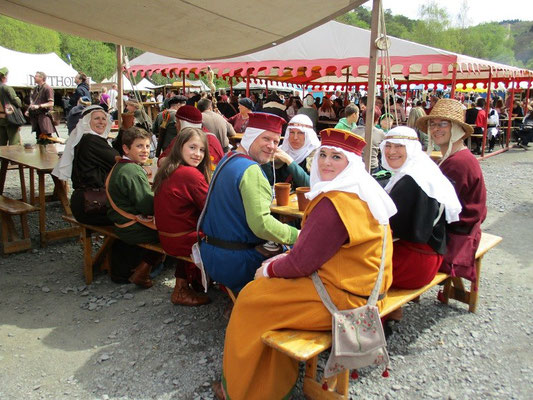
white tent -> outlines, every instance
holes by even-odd
[[[244,78],[248,75],[253,78],[274,80],[298,84],[329,85],[364,83],[368,80],[369,58],[368,47],[371,31],[333,21],[330,21],[301,35],[276,46],[263,50],[236,57],[208,61],[195,61],[188,59],[174,59],[151,53],[145,53],[130,61],[132,73],[173,75],[187,74],[191,72],[197,74],[206,73],[208,65],[217,76]],[[390,36],[391,45],[389,50],[391,65],[391,72],[396,82],[408,81],[418,83],[430,83],[451,81],[455,70],[457,81],[486,81],[492,70],[492,78],[506,80],[510,77],[524,77],[531,76],[532,72],[524,69],[458,54]]]
[[[226,0],[222,1],[204,0],[187,1],[181,0],[52,0],[43,1],[28,0],[0,0],[0,13],[21,20],[90,39],[130,46],[168,56],[192,59],[209,59],[234,56],[274,46],[359,6],[367,0],[277,0],[244,2],[240,0]],[[176,30],[170,27],[188,27],[179,31],[179,40],[176,40]]]
[[[53,88],[74,88],[77,86],[74,79],[78,72],[54,53],[40,54],[33,54],[18,52],[0,46],[0,63],[2,67],[7,67],[9,71],[8,78],[8,84],[13,87],[35,87],[34,75],[36,71],[43,71],[47,76],[46,82]]]
[[[134,86],[136,91],[150,91],[157,87],[151,83],[148,79],[144,78],[139,82],[135,85],[132,85],[131,81],[123,73],[123,83],[124,91],[132,91]],[[102,81],[102,83],[117,83],[117,75],[116,73],[109,78]]]
[[[301,88],[295,85],[278,82],[273,81],[268,83],[268,86],[267,86],[265,82],[261,80],[261,82],[256,82],[250,83],[249,88],[251,90],[264,90],[268,88],[268,90],[278,90],[287,92],[292,91],[297,91],[301,92]],[[243,81],[233,86],[233,90],[245,90],[247,85],[245,81]]]

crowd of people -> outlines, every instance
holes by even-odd
[[[130,282],[146,290],[153,286],[153,269],[161,264],[174,269],[175,285],[169,301],[182,306],[201,306],[210,302],[207,291],[210,280],[224,286],[237,296],[226,331],[222,379],[212,387],[218,399],[275,399],[288,397],[298,377],[298,365],[293,359],[262,344],[261,334],[274,329],[331,330],[331,316],[316,291],[310,275],[317,272],[334,304],[342,310],[363,306],[374,287],[382,261],[385,269],[379,293],[378,309],[386,305],[388,288],[415,289],[430,283],[438,271],[475,281],[475,253],[481,237],[481,224],[486,216],[486,190],[479,162],[464,143],[478,125],[469,123],[464,104],[455,99],[431,97],[429,110],[416,106],[406,110],[403,99],[376,99],[374,142],[366,144],[361,123],[366,117],[366,98],[360,97],[355,105],[338,92],[317,106],[312,94],[300,99],[294,96],[285,103],[277,93],[270,93],[258,111],[259,98],[232,98],[220,90],[219,97],[172,95],[162,101],[162,109],[153,123],[135,100],[126,101],[127,108],[135,117],[134,125],[121,130],[112,144],[108,141],[112,108],[109,96],[95,106],[81,89],[69,115],[76,116],[69,124],[70,134],[63,154],[52,174],[72,184],[71,209],[77,221],[94,225],[113,225],[119,240],[113,244],[111,259],[111,280],[121,283]],[[308,201],[301,222],[281,221],[270,212],[275,182],[290,182],[292,189],[309,186]],[[38,88],[32,98],[34,110],[50,108],[54,99],[45,83],[46,75],[39,72]],[[366,169],[362,159],[363,151],[371,151],[372,171],[384,168],[393,175],[383,186]],[[167,256],[139,247],[138,243],[160,243]],[[335,127],[316,131],[319,119],[339,119]],[[438,147],[442,156],[437,165],[426,152]],[[47,126],[40,117],[34,117],[35,129],[46,133]],[[151,177],[150,156],[158,155],[158,171]],[[401,321],[401,308],[386,318]],[[484,113],[483,103],[478,100],[476,120]],[[503,105],[496,101],[493,108],[502,115]],[[243,133],[240,142],[229,140],[238,133]],[[525,121],[531,121],[531,104]],[[183,260],[192,254],[194,263]]]

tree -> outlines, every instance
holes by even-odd
[[[58,32],[48,29],[33,25],[14,19],[0,15],[0,45],[7,48],[17,51],[29,53],[46,53],[55,52],[59,54],[60,48],[60,37]]]
[[[61,44],[60,55],[64,60],[68,62],[67,54],[70,54],[72,65],[76,70],[84,72],[94,80],[99,81],[112,75],[116,69],[116,57],[115,52],[110,49],[105,43],[90,40],[67,34],[61,34]]]

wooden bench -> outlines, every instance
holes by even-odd
[[[317,374],[318,355],[331,347],[331,331],[318,331],[284,330],[266,331],[261,338],[264,344],[298,361],[306,362],[303,391],[307,399],[349,399],[349,371],[345,371],[334,377],[327,379],[327,390],[323,390],[322,386],[325,380],[317,381]],[[447,305],[449,298],[468,304],[470,312],[475,312],[477,304],[480,272],[482,259],[486,252],[502,241],[501,237],[486,233],[482,233],[480,244],[476,253],[476,265],[477,277],[476,281],[471,283],[470,290],[466,290],[461,278],[453,277],[440,271],[429,284],[419,289],[411,290],[389,289],[379,316],[383,317],[407,303],[415,299],[428,290],[440,283],[444,282],[443,295],[438,299]]]
[[[27,217],[27,213],[39,210],[39,208],[19,200],[13,199],[0,195],[0,215],[2,227],[2,241],[4,254],[7,254],[27,250],[31,248],[31,241]],[[22,237],[19,236],[15,228],[12,216],[14,215],[19,215],[20,217],[22,232]]]
[[[97,226],[81,223],[71,216],[64,216],[63,219],[68,222],[80,227],[80,236],[83,248],[84,256],[84,276],[87,284],[91,284],[93,280],[93,269],[99,266],[101,270],[110,270],[110,251],[112,243],[119,238],[114,231],[114,226]],[[97,253],[93,257],[92,250],[92,234],[96,234],[103,235],[104,241]],[[159,243],[152,244],[150,243],[142,243],[137,246],[166,255],[163,249]],[[174,257],[190,262],[192,262],[191,257]]]

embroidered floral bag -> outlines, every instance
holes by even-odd
[[[324,377],[328,378],[345,370],[356,369],[371,365],[385,365],[385,372],[389,362],[389,357],[386,349],[387,345],[377,305],[383,275],[385,259],[387,232],[387,226],[383,225],[384,233],[380,269],[373,289],[366,305],[355,309],[343,310],[338,310],[331,300],[320,278],[315,271],[311,276],[316,289],[324,304],[332,315],[332,349],[324,371]]]

